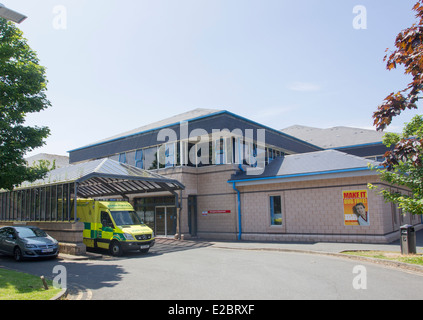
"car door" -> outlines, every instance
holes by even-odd
[[[3,243],[2,247],[3,247],[5,253],[9,254],[13,254],[13,251],[17,241],[17,236],[14,229],[12,228],[6,228],[6,232],[4,237],[3,239]]]
[[[3,242],[7,231],[6,228],[1,228],[0,231],[0,252],[4,253],[5,249],[4,251],[3,245],[4,246]]]

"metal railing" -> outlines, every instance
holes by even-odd
[[[22,189],[18,189],[13,191],[0,191],[0,221],[70,221],[74,220],[74,215],[75,183],[64,183],[55,185],[41,186]]]

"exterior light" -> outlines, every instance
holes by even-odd
[[[8,8],[4,6],[4,5],[0,3],[0,17],[1,17],[19,24],[27,18],[28,17],[24,15]]]

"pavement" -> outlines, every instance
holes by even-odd
[[[299,251],[319,253],[341,253],[345,251],[382,251],[401,252],[400,239],[388,244],[360,243],[328,242],[254,242],[250,241],[228,242],[210,242],[216,247],[239,249],[273,250],[292,251]],[[416,232],[416,251],[423,254],[423,229]]]
[[[400,239],[388,244],[360,243],[330,242],[268,242],[246,241],[223,241],[201,240],[185,240],[181,241],[169,238],[156,238],[156,245],[150,250],[161,250],[160,246],[175,246],[175,250],[187,249],[204,246],[229,249],[259,250],[290,251],[295,252],[337,254],[347,251],[382,251],[401,252]],[[73,260],[90,259],[97,259],[105,257],[101,253],[87,252],[87,254],[82,256],[73,256],[64,254],[60,254],[60,258]],[[423,229],[416,231],[416,251],[423,254]]]

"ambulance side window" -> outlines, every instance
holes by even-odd
[[[113,228],[114,227],[110,217],[108,213],[109,212],[101,212],[101,222],[104,228],[105,227],[109,227]]]

